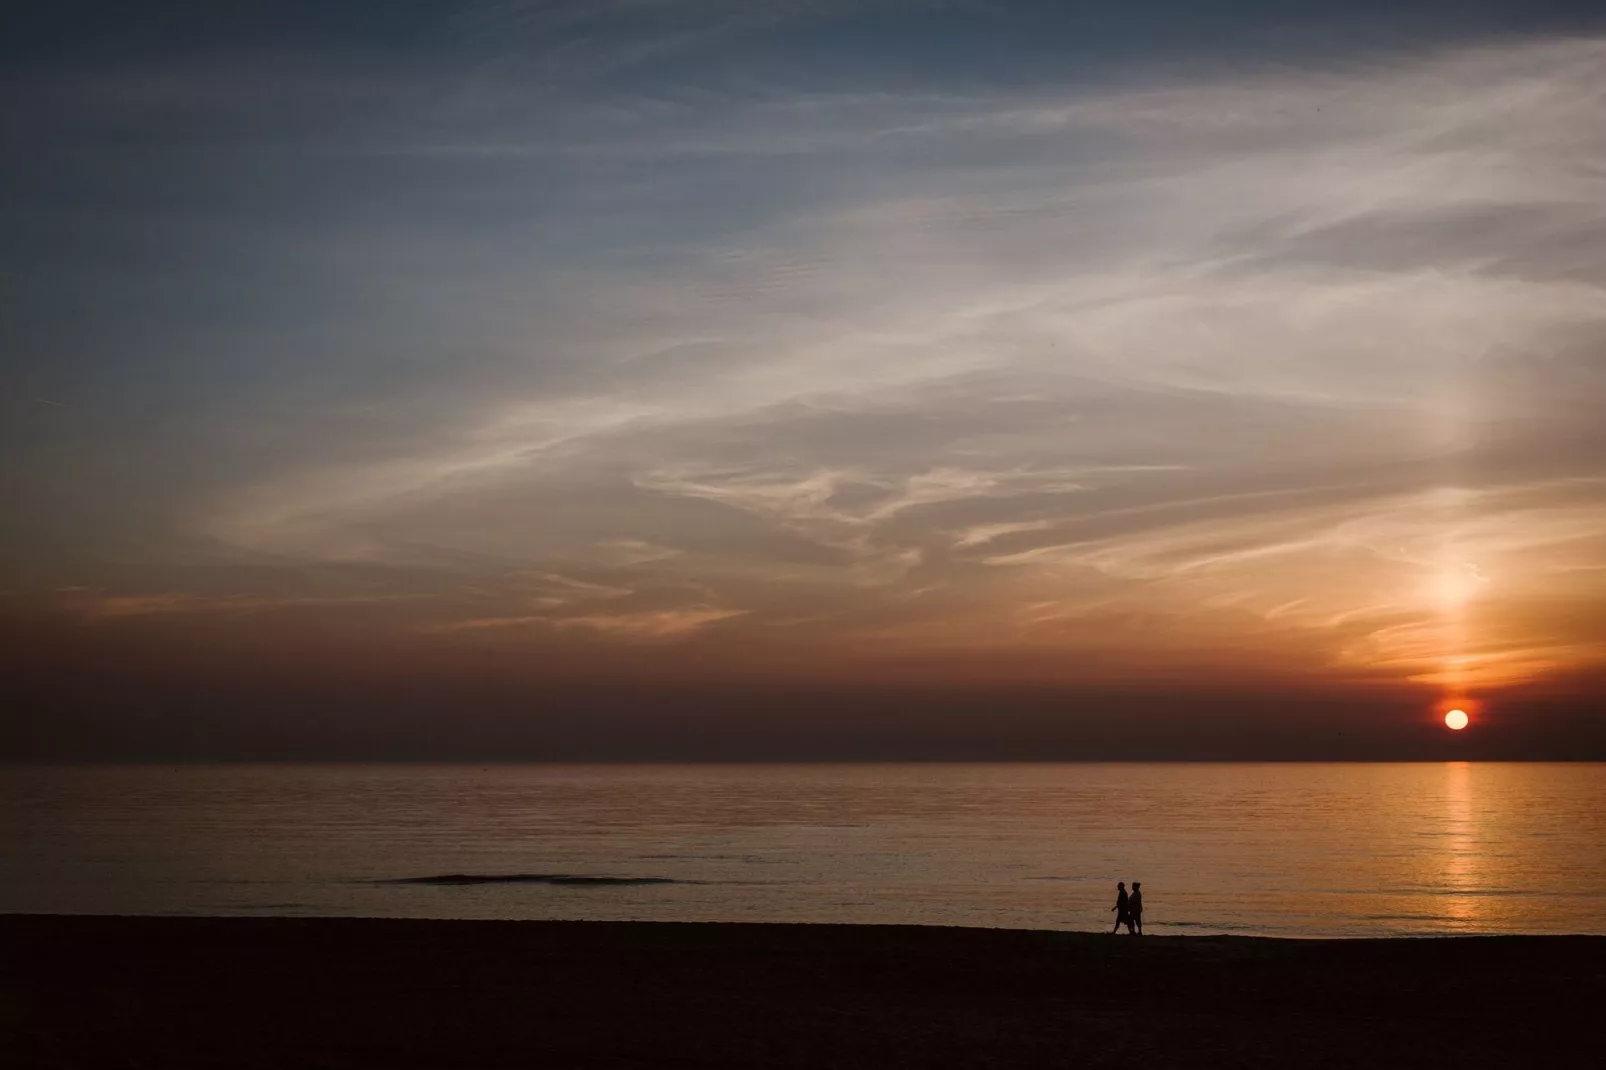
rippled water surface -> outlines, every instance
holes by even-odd
[[[8,826],[0,876],[0,911],[927,923],[1077,929],[1108,927],[1115,881],[1143,881],[1149,931],[1331,936],[1519,932],[1606,933],[1606,764],[1152,764],[724,766],[521,766],[315,765],[11,768],[0,773]]]

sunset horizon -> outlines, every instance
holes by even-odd
[[[1606,966],[1606,4],[1596,0],[87,0],[27,7],[0,32],[0,811],[0,1048],[24,1067],[611,1068],[1483,1068],[1588,1065]]]

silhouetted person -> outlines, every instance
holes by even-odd
[[[1128,904],[1129,916],[1129,932],[1133,932],[1137,935],[1142,935],[1142,907],[1141,882],[1135,881]]]
[[[1116,903],[1112,910],[1117,913],[1115,925],[1112,929],[1112,935],[1118,932],[1123,923],[1128,927],[1129,934],[1133,931],[1130,909],[1130,900],[1124,882],[1118,882],[1118,895]]]

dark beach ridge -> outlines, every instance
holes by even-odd
[[[1522,1066],[1596,1050],[1595,1003],[1606,989],[1606,937],[1501,937],[1315,941],[1233,937],[1165,937],[929,927],[578,922],[494,922],[294,918],[86,917],[0,915],[0,1059],[22,1067],[558,1067],[1303,1066]]]

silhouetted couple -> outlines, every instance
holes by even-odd
[[[1130,897],[1123,882],[1118,882],[1118,895],[1116,903],[1112,909],[1118,914],[1112,935],[1118,932],[1123,923],[1127,926],[1129,934],[1142,935],[1142,909],[1141,882],[1134,881]]]

